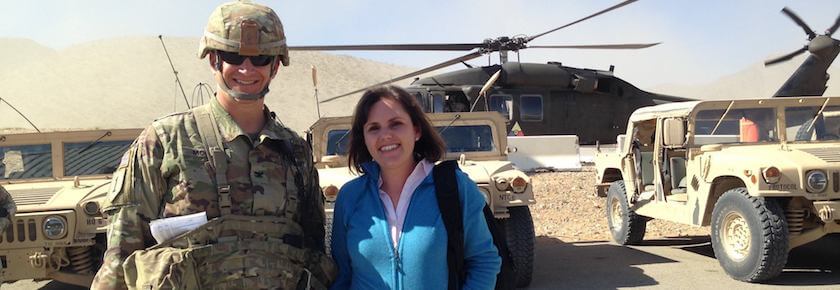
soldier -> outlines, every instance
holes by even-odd
[[[0,234],[4,233],[6,229],[10,225],[16,211],[16,205],[10,194],[0,185]]]
[[[2,235],[10,225],[16,211],[16,205],[10,194],[0,185],[0,235]],[[4,267],[0,262],[0,273]],[[0,283],[4,282],[0,275]]]
[[[324,203],[308,144],[285,126],[263,105],[270,83],[282,64],[288,67],[289,55],[281,22],[272,9],[246,0],[219,5],[211,14],[199,48],[201,58],[208,57],[218,86],[216,98],[206,105],[158,119],[141,134],[124,156],[113,178],[111,192],[103,208],[109,216],[108,244],[103,263],[92,284],[93,289],[153,288],[196,289],[315,289],[328,287],[337,273],[332,260],[324,254]],[[169,218],[204,212],[210,222],[169,239],[156,241],[150,233],[150,222],[169,222]]]

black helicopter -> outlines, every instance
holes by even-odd
[[[807,96],[821,96],[826,90],[826,84],[829,78],[827,70],[840,52],[840,41],[831,37],[835,33],[840,25],[840,17],[839,15],[834,24],[826,30],[824,34],[820,35],[816,33],[797,15],[790,8],[784,7],[781,12],[789,17],[804,30],[808,37],[808,44],[801,48],[793,52],[765,62],[765,66],[781,63],[807,51],[810,55],[781,87],[774,95],[774,97]]]
[[[691,99],[646,92],[615,76],[612,67],[608,71],[567,67],[558,62],[540,64],[508,61],[508,53],[528,48],[609,49],[639,49],[659,44],[550,45],[528,45],[535,39],[627,5],[638,0],[628,0],[567,24],[536,35],[487,39],[479,43],[413,44],[290,46],[291,50],[315,50],[319,51],[362,50],[470,51],[470,53],[361,89],[320,101],[322,103],[361,92],[372,87],[392,83],[463,62],[469,68],[415,80],[406,89],[416,96],[427,112],[492,111],[498,111],[509,119],[509,132],[521,135],[578,135],[580,144],[608,143],[615,142],[616,136],[626,131],[626,120],[633,111],[640,107],[667,102],[693,100]],[[493,52],[498,52],[501,64],[473,68],[465,62]],[[489,85],[489,90],[480,96],[481,88]]]
[[[539,63],[508,62],[508,53],[528,48],[615,49],[641,49],[659,44],[555,45],[528,45],[532,40],[638,1],[628,0],[567,24],[533,36],[502,37],[487,39],[480,43],[300,46],[291,46],[292,50],[406,50],[433,51],[472,51],[471,53],[348,93],[321,101],[322,103],[364,91],[369,88],[406,79],[459,63],[467,65],[467,69],[416,79],[406,89],[416,96],[427,112],[489,111],[496,110],[510,119],[508,130],[516,135],[578,135],[580,144],[612,143],[617,135],[625,133],[628,116],[637,108],[661,103],[696,100],[689,98],[665,95],[644,91],[615,76],[612,67],[607,71],[563,66],[560,62]],[[840,51],[840,42],[830,36],[840,27],[840,18],[822,35],[817,35],[793,12],[786,7],[783,12],[807,32],[810,44],[794,52],[766,62],[770,65],[788,60],[806,51],[812,53],[773,96],[819,96],[825,91],[828,78],[826,71]],[[469,66],[466,61],[497,51],[502,64],[478,67]]]

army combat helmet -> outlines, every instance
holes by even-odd
[[[203,59],[213,50],[225,51],[245,56],[252,56],[265,55],[278,57],[284,66],[289,66],[289,55],[282,24],[279,18],[271,8],[246,0],[237,1],[221,4],[211,14],[199,45],[199,57]],[[222,59],[216,59],[215,76],[218,87],[232,97],[242,99],[256,99],[264,97],[268,93],[270,80],[266,84],[265,88],[259,94],[250,94],[232,90],[224,80],[221,73]],[[272,63],[271,77],[276,72],[274,67]]]

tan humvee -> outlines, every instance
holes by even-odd
[[[518,274],[517,281],[521,286],[530,283],[533,264],[534,231],[533,222],[528,205],[535,203],[532,184],[528,176],[515,168],[507,159],[507,143],[505,119],[497,112],[472,112],[470,113],[437,113],[428,115],[433,125],[437,127],[447,145],[447,153],[445,158],[459,160],[459,167],[476,182],[493,212],[495,217],[505,224],[508,243],[517,269],[525,269]],[[332,203],[342,185],[355,177],[348,169],[346,153],[349,145],[349,130],[351,126],[352,117],[332,117],[319,119],[310,129],[306,137],[312,146],[321,186],[327,199],[327,217],[332,217]]]
[[[753,100],[684,102],[640,108],[630,116],[626,135],[620,136],[616,152],[599,152],[596,156],[596,194],[607,197],[607,220],[614,240],[621,244],[637,244],[643,239],[646,221],[653,218],[699,226],[710,226],[714,252],[724,270],[735,279],[753,282],[773,278],[781,272],[787,260],[789,250],[815,240],[827,234],[840,232],[840,98],[803,97]]]
[[[140,132],[140,129],[120,129],[116,130],[103,130],[14,134],[0,135],[0,182],[11,194],[17,205],[17,213],[6,231],[0,234],[0,258],[3,264],[0,282],[8,282],[24,279],[52,279],[66,283],[89,287],[94,274],[101,264],[102,252],[105,248],[107,220],[103,219],[99,206],[110,186],[110,176],[120,162],[120,158]]]

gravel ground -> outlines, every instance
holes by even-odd
[[[537,173],[531,174],[537,203],[531,206],[532,215],[534,219],[536,236],[544,236],[556,238],[566,242],[587,241],[611,241],[606,219],[605,208],[605,199],[595,196],[594,192],[595,172],[593,166],[584,166],[580,172],[559,172]],[[652,219],[648,224],[645,238],[709,235],[709,227],[697,227]]]

